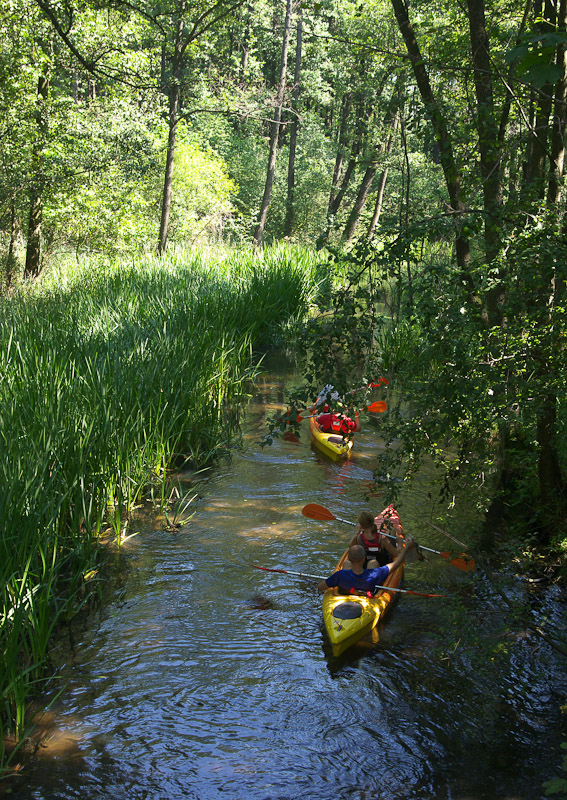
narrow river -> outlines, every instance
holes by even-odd
[[[64,690],[52,709],[53,726],[37,757],[10,786],[12,798],[42,800],[206,800],[223,797],[232,800],[343,800],[538,800],[543,797],[542,782],[559,772],[560,703],[567,690],[567,677],[557,655],[530,639],[513,641],[505,666],[484,671],[438,652],[435,632],[442,623],[439,604],[450,601],[403,596],[379,634],[379,643],[357,647],[335,660],[325,639],[316,582],[255,570],[249,563],[323,575],[329,574],[353,531],[347,524],[314,522],[301,515],[303,505],[314,501],[351,520],[365,507],[361,487],[368,481],[381,445],[375,429],[363,424],[350,460],[335,465],[311,449],[307,426],[300,442],[280,440],[262,450],[256,442],[265,431],[265,416],[284,404],[282,376],[261,378],[244,422],[244,445],[204,483],[191,520],[175,533],[145,527],[125,544],[127,571],[123,585],[100,615],[93,616],[57,678]],[[469,577],[437,557],[407,567],[406,588],[472,594]],[[400,510],[405,529],[430,548],[445,549],[451,544],[425,523],[427,477],[405,494]],[[557,599],[553,614],[566,607]]]

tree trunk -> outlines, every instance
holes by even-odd
[[[557,400],[554,396],[545,399],[544,408],[537,422],[538,460],[538,468],[539,490],[541,502],[544,508],[550,510],[559,508],[565,500],[564,495],[565,488],[558,456],[556,437],[557,409]]]
[[[169,221],[171,208],[174,162],[175,148],[178,118],[179,94],[179,85],[176,80],[169,90],[168,139],[165,174],[163,187],[158,252],[161,255],[165,254],[167,247]]]
[[[478,135],[483,194],[485,226],[485,252],[486,260],[489,264],[498,256],[500,246],[501,212],[502,198],[501,175],[501,153],[499,145],[499,128],[495,118],[489,43],[486,29],[484,0],[467,0],[477,108],[476,119]]]
[[[352,99],[350,93],[343,96],[342,102],[337,154],[336,155],[328,207],[328,214],[329,214],[337,192],[339,185],[344,157],[348,144],[348,121],[352,105]]]
[[[247,8],[247,13],[244,34],[242,42],[242,48],[240,64],[240,71],[239,75],[240,79],[240,86],[244,87],[246,84],[250,51],[250,42],[251,22],[254,12],[254,7],[252,3],[250,3]]]
[[[547,206],[558,205],[561,198],[562,179],[564,174],[565,148],[565,133],[567,117],[567,47],[564,40],[558,47],[556,63],[561,70],[561,75],[556,85],[555,91],[552,127],[551,162],[550,174],[547,192]],[[567,29],[567,0],[561,0],[559,12],[558,27],[564,33]]]
[[[184,51],[189,39],[184,43],[183,39],[184,25],[184,15],[186,7],[186,0],[181,0],[179,7],[172,62],[172,73],[170,82],[167,90],[169,102],[168,113],[168,141],[166,157],[166,164],[162,197],[160,228],[158,246],[158,254],[163,255],[167,248],[169,222],[171,206],[176,136],[179,119],[180,85],[181,66]],[[165,77],[165,51],[162,50],[162,82]]]
[[[509,119],[509,115],[512,102],[515,98],[514,89],[513,89],[517,68],[517,63],[513,60],[509,67],[505,83],[506,93],[504,102],[501,109],[498,142],[500,148],[502,148]],[[525,0],[523,17],[516,35],[515,47],[517,47],[521,44],[527,25],[529,21],[533,3],[533,0]]]
[[[286,206],[286,217],[284,227],[284,235],[288,237],[292,235],[294,220],[295,168],[296,149],[298,129],[299,125],[298,120],[298,102],[300,90],[301,61],[302,57],[302,44],[303,24],[301,4],[299,2],[298,9],[296,54],[295,63],[293,96],[293,108],[295,116],[291,126],[289,150],[287,195]]]
[[[380,218],[382,209],[384,192],[387,180],[389,169],[387,166],[382,172],[379,179],[378,186],[377,197],[372,218],[368,228],[367,237],[370,241],[373,237]]]
[[[43,155],[48,127],[47,107],[49,91],[49,68],[47,62],[38,79],[36,118],[37,137],[34,146],[32,161],[33,165],[33,182],[30,194],[30,205],[28,225],[28,231],[24,277],[34,277],[39,274],[41,265],[41,240],[43,216],[43,197],[45,182]]]
[[[292,9],[292,0],[286,0],[286,12],[285,17],[278,90],[275,102],[274,115],[271,126],[270,147],[265,187],[253,242],[256,247],[261,246],[271,198],[275,173],[278,140],[281,121],[281,116],[286,84],[286,78]]]
[[[382,143],[372,161],[368,166],[361,182],[355,202],[347,220],[343,234],[343,240],[348,242],[352,239],[362,212],[367,200],[373,180],[378,170],[380,159],[391,154],[394,133],[397,129],[400,117],[399,108],[403,102],[401,89],[405,83],[405,75],[401,79],[394,88],[385,116],[384,123],[385,127],[389,127],[393,130],[388,137],[386,144]],[[381,192],[383,197],[384,186],[382,186]],[[373,217],[377,215],[375,207]]]
[[[377,196],[372,218],[369,225],[367,235],[368,239],[372,238],[374,234],[380,218],[383,202],[383,198],[387,179],[390,167],[386,167],[381,174],[378,183]],[[392,151],[395,134],[397,130],[399,122],[399,113],[396,113],[394,118],[393,129],[388,138],[385,150],[385,156],[389,157]]]
[[[12,286],[17,264],[16,265],[15,246],[17,233],[16,214],[16,206],[14,198],[12,196],[10,207],[10,236],[9,247],[6,261],[5,278],[5,284],[6,288],[10,288]]]
[[[379,161],[375,160],[368,165],[363,177],[354,203],[346,223],[342,238],[346,242],[350,241],[353,236],[369,193],[372,182],[378,170]]]
[[[461,179],[455,160],[452,143],[445,119],[434,95],[425,66],[425,61],[422,55],[412,26],[409,19],[407,6],[405,0],[391,0],[400,31],[403,36],[421,97],[434,132],[439,149],[440,160],[444,175],[451,208],[457,217],[465,211],[465,205],[462,199]],[[456,238],[456,256],[462,279],[471,291],[475,289],[470,272],[470,241],[459,228]]]
[[[329,205],[329,217],[334,220],[334,219],[342,203],[342,201],[350,183],[353,174],[356,169],[360,147],[359,148],[359,141],[354,147],[348,162],[347,167],[344,173],[337,192],[334,196],[332,201]]]
[[[318,250],[328,242],[330,235],[335,223],[335,219],[351,180],[353,174],[357,166],[358,158],[362,148],[366,125],[366,121],[364,118],[364,110],[362,106],[358,105],[358,112],[356,116],[357,128],[356,133],[356,137],[353,143],[348,163],[339,186],[334,185],[331,192],[327,214],[327,226],[325,231],[318,237],[317,244]]]
[[[547,83],[540,89],[534,90],[530,117],[531,131],[527,146],[523,188],[521,196],[522,203],[526,204],[536,200],[541,200],[545,197],[546,185],[546,169],[548,154],[549,124],[553,101],[553,84]],[[556,15],[553,0],[545,0],[543,7],[540,1],[534,9],[535,28],[542,35],[555,32]]]
[[[359,155],[363,148],[363,144],[367,134],[368,120],[372,112],[373,107],[361,92],[358,98],[355,111],[356,129],[356,137],[353,142],[346,171],[340,180],[345,155],[348,145],[348,121],[351,109],[352,99],[350,94],[344,95],[341,111],[341,122],[339,134],[339,147],[337,153],[327,212],[326,228],[317,239],[317,249],[321,248],[328,242],[332,230],[335,224],[335,219],[357,165]],[[376,98],[380,98],[387,80],[387,75],[376,90]],[[359,65],[360,71],[364,71],[363,65]]]
[[[500,131],[495,116],[489,43],[486,27],[484,0],[467,0],[471,44],[476,98],[476,122],[480,160],[480,170],[482,179],[485,253],[486,264],[494,263],[500,251],[502,223],[501,214],[502,201]],[[486,306],[485,319],[488,326],[497,325],[502,322],[503,283],[500,281],[486,293]]]
[[[540,496],[543,506],[547,509],[556,509],[564,516],[566,502],[565,491],[565,482],[558,453],[557,432],[557,413],[558,401],[556,393],[552,390],[544,395],[537,425],[538,457],[538,473]],[[566,110],[567,92],[567,61],[566,46],[565,41],[558,46],[556,62],[562,72],[556,84],[551,153],[551,166],[547,190],[547,204],[550,209],[557,207],[559,203],[564,172],[564,133],[567,114]],[[554,270],[550,269],[549,276],[549,298],[548,305],[550,316],[556,303],[557,282]],[[567,29],[567,0],[561,0],[558,17],[558,29],[564,33]],[[550,371],[549,365],[545,363],[541,365],[542,385]],[[557,349],[562,348],[562,341],[557,341]],[[545,533],[549,534],[549,527]]]

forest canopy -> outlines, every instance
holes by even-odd
[[[257,247],[282,239],[333,252],[337,265],[334,304],[343,303],[342,329],[329,335],[344,348],[359,314],[371,314],[371,333],[366,351],[358,346],[358,373],[387,364],[402,377],[413,415],[410,425],[391,416],[392,435],[406,440],[405,464],[412,464],[423,450],[433,454],[441,431],[453,439],[460,457],[444,467],[447,480],[475,461],[478,476],[488,461],[493,465],[497,487],[509,486],[535,511],[541,504],[554,512],[538,533],[546,542],[567,510],[564,480],[564,360],[562,343],[565,302],[564,131],[567,104],[566,3],[470,0],[463,4],[398,0],[359,3],[342,0],[315,2],[259,0],[100,0],[78,4],[48,0],[13,0],[0,11],[0,122],[2,178],[0,185],[0,254],[4,286],[37,276],[45,265],[65,257],[112,256],[213,244]],[[395,358],[396,339],[406,336],[413,349]]]

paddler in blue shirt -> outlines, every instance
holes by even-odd
[[[319,583],[318,588],[319,592],[324,592],[328,590],[337,588],[348,592],[352,591],[366,595],[369,593],[373,595],[376,590],[376,586],[382,586],[390,573],[403,564],[408,554],[417,549],[417,544],[412,540],[406,540],[407,544],[398,554],[392,562],[384,566],[372,569],[364,569],[366,554],[364,547],[357,545],[352,545],[348,551],[348,558],[351,565],[351,569],[339,569],[327,578]]]

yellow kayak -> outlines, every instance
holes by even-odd
[[[314,444],[322,453],[335,460],[342,458],[348,455],[353,446],[353,439],[346,439],[341,434],[333,432],[323,432],[318,424],[316,416],[311,416],[309,420],[311,437]],[[358,412],[356,416],[357,430],[359,425]]]
[[[374,597],[335,594],[333,589],[323,593],[323,617],[327,633],[331,643],[334,656],[339,656],[355,643],[375,629],[378,624],[384,617],[399,593],[380,590]],[[387,577],[383,585],[395,588],[400,588],[403,580],[404,568],[403,563]],[[341,568],[348,554],[346,550],[337,565],[335,571]]]

